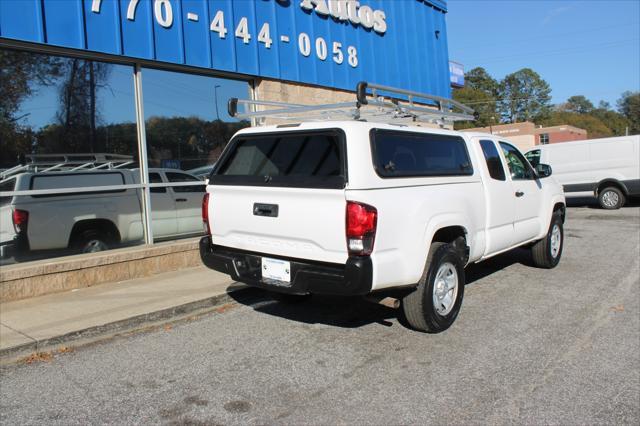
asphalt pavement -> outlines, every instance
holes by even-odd
[[[609,211],[585,207],[569,208],[566,226],[566,246],[560,266],[552,270],[533,269],[528,251],[520,249],[468,268],[464,302],[457,322],[447,331],[436,336],[410,331],[398,317],[399,312],[357,299],[314,297],[300,305],[286,305],[271,299],[265,292],[251,289],[230,293],[234,301],[200,317],[92,345],[0,369],[0,424],[214,424],[484,424],[488,423],[571,424],[640,424],[640,207]]]

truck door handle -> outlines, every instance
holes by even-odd
[[[522,197],[524,194],[524,192],[520,191],[516,191],[515,194],[516,197]]]
[[[189,201],[185,198],[178,198],[174,201],[179,202],[184,202]]]

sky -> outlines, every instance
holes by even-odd
[[[552,103],[562,103],[572,95],[584,95],[596,105],[601,100],[608,101],[614,108],[623,91],[640,91],[640,0],[577,1],[559,0],[448,0],[447,28],[450,59],[463,64],[467,70],[480,66],[485,68],[494,78],[499,79],[522,68],[528,67],[539,73],[552,87]]]

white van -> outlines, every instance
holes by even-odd
[[[563,185],[566,197],[578,197],[593,196],[597,198],[601,207],[607,209],[617,209],[623,206],[628,197],[640,196],[640,135],[597,139],[538,146],[524,154],[534,167],[541,163],[550,165],[553,169],[553,175],[558,182]]]

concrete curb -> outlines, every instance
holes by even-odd
[[[39,340],[0,350],[0,365],[10,364],[21,358],[36,352],[42,352],[73,344],[74,348],[104,340],[126,333],[144,329],[168,320],[176,321],[187,315],[198,313],[203,314],[218,306],[234,301],[230,294],[236,292],[245,292],[251,289],[247,287],[230,288],[227,292],[204,299],[152,312],[147,313],[101,325],[91,327],[50,338]]]

